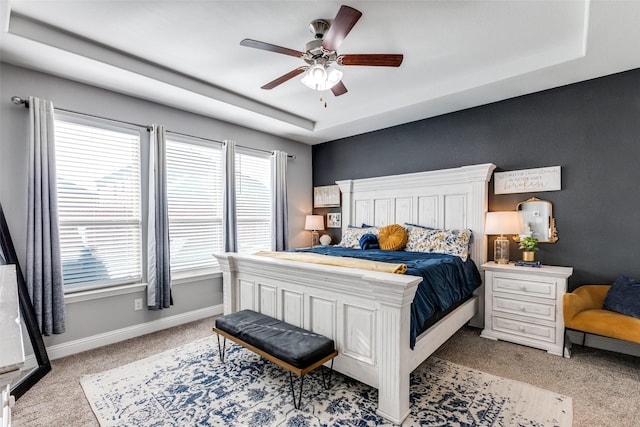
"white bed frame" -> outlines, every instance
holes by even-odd
[[[223,272],[224,314],[246,309],[251,309],[332,338],[340,354],[335,360],[334,368],[340,372],[378,389],[378,414],[399,425],[410,413],[409,400],[410,373],[461,327],[475,317],[477,326],[483,326],[483,287],[477,291],[476,295],[418,337],[414,350],[410,350],[410,305],[421,278],[411,276],[297,262],[257,256],[242,256],[235,253],[216,255]],[[471,255],[478,267],[486,260],[486,238],[483,232],[488,196],[488,182],[496,165],[482,164],[443,170],[355,180],[338,181],[342,194],[343,230],[350,224],[359,225],[363,223],[381,226],[397,223],[413,223],[447,229],[470,228],[474,236]]]

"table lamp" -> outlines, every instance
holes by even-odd
[[[324,215],[307,215],[305,222],[305,230],[312,230],[312,241],[311,246],[313,247],[318,246],[319,242],[319,234],[317,230],[324,230]]]
[[[486,235],[499,235],[494,242],[494,261],[499,264],[509,264],[509,241],[504,234],[520,234],[522,229],[521,216],[519,212],[515,211],[505,211],[503,212],[487,212],[486,217],[485,229],[484,231]]]

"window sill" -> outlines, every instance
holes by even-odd
[[[141,292],[145,290],[147,286],[146,282],[126,285],[92,289],[81,291],[66,293],[64,297],[65,304],[69,304],[92,300],[133,293]]]
[[[64,297],[65,304],[71,304],[86,301],[99,299],[128,294],[141,292],[145,291],[147,287],[147,283],[132,284],[82,290],[74,292],[67,292]],[[203,269],[194,271],[176,273],[172,274],[172,285],[179,285],[196,282],[196,281],[221,278],[223,273],[217,269]]]

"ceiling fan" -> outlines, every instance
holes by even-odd
[[[251,39],[245,39],[240,42],[241,45],[254,48],[287,55],[301,58],[308,64],[299,67],[277,78],[261,87],[263,89],[272,89],[300,74],[305,73],[302,82],[309,87],[316,90],[331,90],[336,97],[348,92],[341,80],[342,72],[333,65],[348,66],[376,66],[399,67],[403,60],[403,54],[354,54],[338,55],[337,50],[344,39],[362,16],[361,12],[348,6],[342,5],[332,23],[319,19],[310,22],[310,30],[315,38],[306,44],[304,52],[275,45]]]

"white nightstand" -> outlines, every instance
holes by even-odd
[[[485,274],[485,327],[481,334],[485,338],[508,341],[541,349],[555,355],[563,356],[564,327],[562,309],[562,298],[567,289],[567,279],[574,273],[571,267],[543,266],[539,268],[531,267],[517,267],[513,264],[497,264],[489,261],[481,266]]]

